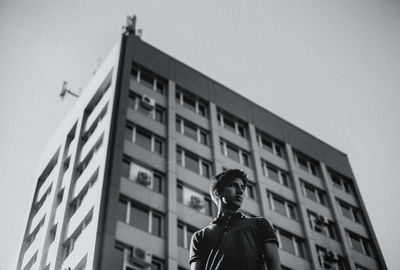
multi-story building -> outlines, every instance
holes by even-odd
[[[211,221],[216,211],[208,193],[210,177],[227,168],[243,168],[249,175],[250,180],[246,191],[247,197],[242,211],[249,216],[265,216],[274,225],[280,244],[280,253],[283,269],[302,269],[375,270],[387,269],[346,155],[220,84],[144,42],[134,34],[127,32],[99,69],[43,153],[37,176],[37,183],[18,261],[17,269],[75,269],[125,269],[179,270],[188,269],[189,246],[191,234]]]

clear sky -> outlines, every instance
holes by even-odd
[[[370,1],[366,0],[340,1],[317,0],[277,1],[197,1],[114,1],[84,0],[30,1],[4,0],[0,2],[0,259],[0,270],[14,269],[23,230],[32,198],[39,155],[56,129],[76,100],[70,96],[61,101],[58,96],[63,80],[68,80],[70,89],[84,88],[99,63],[118,40],[127,14],[138,15],[138,26],[143,29],[143,40],[214,79],[331,145],[348,154],[373,226],[389,269],[400,269],[399,253],[400,249],[400,209],[398,201],[400,186],[398,166],[400,159],[400,1]]]

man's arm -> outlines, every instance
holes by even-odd
[[[201,260],[197,260],[197,261],[192,262],[190,266],[190,270],[202,270],[204,269],[203,264]]]
[[[281,266],[280,261],[278,249],[276,243],[272,242],[266,242],[264,245],[264,260],[268,270],[281,270]],[[194,270],[194,268],[191,268],[191,270]]]

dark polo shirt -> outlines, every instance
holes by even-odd
[[[278,242],[271,224],[264,218],[259,217],[255,218],[249,218],[240,213],[237,213],[229,217],[220,217],[216,219],[208,226],[198,231],[192,236],[190,250],[190,263],[200,260],[205,264],[205,270],[259,270],[264,269],[263,250],[266,242],[274,242],[278,247]]]

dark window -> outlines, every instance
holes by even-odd
[[[208,133],[204,131],[200,131],[200,143],[206,145],[208,145]]]
[[[136,130],[136,132],[135,143],[140,146],[150,151],[151,151],[151,135],[147,134],[147,133],[140,130]]]
[[[184,134],[189,137],[197,141],[197,128],[194,126],[186,122],[184,122]]]
[[[189,169],[190,170],[199,174],[199,163],[198,158],[194,156],[187,152],[185,152],[185,168]]]
[[[148,232],[149,228],[149,214],[148,210],[143,209],[136,206],[132,206],[131,209],[131,211],[130,224],[144,231]]]
[[[151,270],[164,270],[164,261],[160,259],[153,256],[152,259],[152,261]]]
[[[203,161],[202,162],[202,176],[209,178],[211,175],[210,170],[210,166],[207,162]]]
[[[122,163],[121,174],[124,177],[129,179],[130,177],[130,161],[128,159],[124,158]]]
[[[192,98],[186,95],[184,95],[183,98],[183,106],[195,112],[196,112],[196,103],[195,99]]]
[[[161,155],[163,155],[163,141],[159,139],[155,138],[157,139],[154,139],[154,152],[159,153]]]
[[[162,235],[162,216],[158,215],[160,214],[153,213],[152,218],[152,229],[151,233],[156,236],[161,237]]]
[[[154,173],[153,176],[153,190],[159,193],[163,193],[163,177],[161,175]]]
[[[226,146],[227,152],[227,156],[232,159],[238,162],[240,162],[239,151],[238,149],[233,147],[228,144]]]
[[[155,111],[155,121],[162,123],[164,123],[164,117],[165,113],[164,110],[158,107],[157,107]]]
[[[247,196],[247,197],[253,200],[257,199],[256,198],[255,188],[254,184],[248,182],[246,187],[245,192]]]

